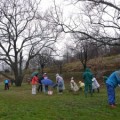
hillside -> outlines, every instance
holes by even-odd
[[[109,74],[115,70],[118,70],[120,67],[120,54],[118,55],[111,56],[105,57],[101,57],[92,59],[88,61],[88,65],[91,69],[92,71],[96,76],[98,80],[103,80],[103,76],[109,76]],[[70,80],[71,76],[72,76],[77,80],[81,80],[82,78],[81,73],[83,73],[83,67],[81,63],[79,62],[81,61],[77,61],[69,63],[63,65],[62,68],[62,74],[66,80]],[[53,68],[46,68],[45,71],[46,72],[50,74],[52,70],[52,74],[53,72],[54,74],[58,72],[59,74],[59,69],[54,66]]]
[[[100,71],[113,71],[120,68],[120,53],[119,55],[104,57],[100,57],[89,60],[87,65],[95,72]],[[81,72],[83,71],[83,67],[80,61],[74,61],[76,62],[67,63],[62,66],[62,70],[63,74],[65,72]],[[55,70],[59,68],[55,68],[55,65],[52,69],[52,67],[50,68],[46,68],[45,71],[47,72],[52,72],[50,71],[55,72],[57,71]]]

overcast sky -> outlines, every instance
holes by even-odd
[[[61,9],[62,7],[64,13],[64,17],[66,17],[69,21],[68,16],[72,14],[72,15],[76,16],[74,15],[77,14],[79,12],[81,12],[79,8],[79,7],[82,8],[83,6],[82,1],[79,5],[81,6],[78,6],[78,10],[77,9],[77,5],[75,8],[75,6],[70,4],[67,2],[64,1],[66,0],[55,0],[57,6],[61,6]],[[43,11],[44,11],[49,8],[49,7],[53,5],[53,0],[42,0],[41,3],[41,7]],[[107,10],[109,14],[107,15],[106,13],[104,16],[104,20],[112,19],[114,19],[110,16],[114,16],[114,12],[113,11],[115,10],[110,7],[107,7],[106,11]],[[64,41],[64,42],[59,43],[58,44],[60,50],[63,50],[65,46],[64,45],[65,40]],[[117,6],[119,4],[120,0],[107,0],[105,1],[115,2]],[[111,30],[114,35],[114,28],[113,31],[111,29],[107,29],[106,31],[111,34]],[[85,16],[83,17],[82,15],[81,20],[83,20],[84,23],[86,19],[87,21],[88,19],[86,18],[85,20]],[[65,38],[63,39],[67,39],[67,42],[68,40],[67,38],[68,36],[66,37],[65,35]],[[87,22],[83,25],[86,26],[87,26]],[[82,28],[82,27],[81,23],[79,26]],[[77,21],[77,19],[74,20]],[[86,27],[87,29],[89,28],[87,27]],[[76,4],[78,5],[78,3]],[[113,15],[112,14],[113,12]],[[80,24],[80,21],[79,22]],[[62,52],[63,54],[63,51]]]
[[[57,6],[60,6],[63,10],[66,17],[68,16],[66,15],[70,15],[67,13],[71,13],[68,11],[72,9],[68,9],[70,8],[70,4],[69,6],[68,3],[64,2],[64,0],[56,0],[55,2]],[[61,37],[61,41],[60,39],[58,43],[56,43],[56,45],[58,49],[58,54],[62,55],[63,52],[65,47],[66,39],[67,37],[68,39],[68,35],[65,35]],[[53,6],[54,6],[54,0],[41,0],[40,7],[41,9],[40,10],[44,12],[46,10]]]

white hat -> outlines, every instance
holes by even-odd
[[[57,76],[59,76],[58,72],[56,75]]]
[[[71,77],[71,81],[72,80],[75,78]]]

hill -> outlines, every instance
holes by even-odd
[[[104,57],[100,57],[89,60],[87,66],[91,68],[92,72],[95,74],[98,79],[99,80],[104,79],[101,77],[105,76],[109,76],[110,73],[116,70],[120,69],[120,54],[118,55],[116,55]],[[81,77],[81,73],[83,73],[83,67],[80,61],[74,61],[76,62],[67,63],[63,65],[62,66],[62,71],[61,75],[62,74],[66,80],[70,80],[71,76],[72,76],[76,77],[74,78],[78,80],[82,79]],[[59,74],[59,68],[57,68],[54,66],[55,67],[45,68],[45,72],[49,73],[50,75],[50,73],[54,73],[54,74],[58,72]]]
[[[94,72],[101,71],[113,71],[120,68],[120,61],[119,63],[120,59],[120,54],[118,55],[103,57],[99,57],[89,60],[87,66],[89,66]],[[83,71],[83,67],[80,61],[75,61],[73,62],[64,64],[63,66],[62,64],[62,72],[78,72]],[[52,72],[56,72],[56,70],[55,66],[53,67],[47,68],[46,67],[45,71],[50,73],[52,70]],[[54,71],[53,69],[54,68]]]

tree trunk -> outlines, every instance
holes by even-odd
[[[19,76],[15,78],[15,85],[17,86],[21,86],[23,79],[23,77]]]
[[[84,70],[86,69],[86,64],[83,64]]]

